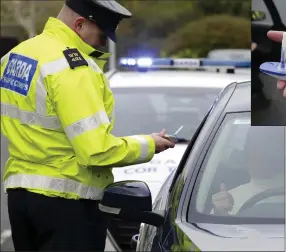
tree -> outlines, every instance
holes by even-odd
[[[43,27],[43,23],[46,22],[49,15],[55,15],[56,11],[58,12],[60,8],[64,1],[40,1],[42,0],[34,1],[30,0],[26,1],[10,0],[8,1],[1,1],[1,26],[4,26],[8,24],[11,26],[19,26],[23,27],[27,34],[29,38],[34,37]]]
[[[226,15],[214,15],[212,16],[206,17],[189,23],[180,29],[176,34],[172,34],[166,41],[165,45],[162,49],[169,55],[180,57],[205,57],[210,50],[216,49],[239,48],[250,48],[251,41],[250,20],[245,18],[237,17]]]
[[[221,14],[226,14],[243,17],[248,18],[250,18],[251,14],[251,1],[247,0],[240,1],[220,0],[197,0],[199,1],[195,1],[195,5],[198,10],[202,12],[206,15]]]
[[[124,20],[119,27],[117,48],[119,53],[116,55],[126,55],[135,56],[138,54],[142,55],[146,54],[154,55],[158,54],[163,43],[166,37],[175,32],[188,21],[197,19],[199,16],[197,11],[193,9],[194,1],[177,0],[173,1],[168,0],[164,1],[160,0],[124,1],[121,0],[120,3],[131,11],[133,15],[131,19]]]
[[[230,18],[219,20],[222,22],[236,22],[236,18],[240,18],[242,26],[242,34],[246,33],[247,37],[240,36],[241,41],[234,43],[241,43],[237,45],[232,46],[247,47],[250,31],[250,23],[246,22],[250,18],[251,0],[238,1],[220,0],[198,0],[194,1],[178,0],[151,0],[132,1],[128,0],[121,0],[119,1],[133,13],[133,18],[123,21],[119,28],[119,33],[117,47],[118,51],[117,56],[137,56],[141,55],[150,56],[167,56],[174,54],[183,57],[195,57],[206,53],[208,49],[217,46],[223,47],[225,44],[219,45],[219,41],[211,45],[205,40],[198,39],[202,44],[195,44],[190,40],[195,38],[197,33],[201,37],[205,35],[199,33],[200,27],[183,28],[193,23],[195,25],[201,25],[202,20],[213,15],[226,15],[233,16],[234,20]],[[223,37],[218,33],[210,32],[215,36]],[[239,26],[235,26],[236,31],[240,34]],[[225,24],[218,24],[218,22],[214,21],[218,27]],[[202,30],[201,33],[207,33],[208,30]],[[229,41],[227,47],[231,46]],[[220,39],[219,37],[215,38],[212,39]],[[206,48],[202,50],[199,48]],[[239,36],[234,34],[235,37]]]

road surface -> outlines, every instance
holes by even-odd
[[[12,243],[11,233],[8,214],[7,205],[7,196],[4,192],[3,188],[3,184],[1,183],[1,247],[0,251],[14,251],[13,242]],[[1,134],[1,181],[2,183],[2,177],[5,164],[9,156],[8,151],[8,143],[6,138]],[[105,251],[114,251],[112,246],[108,240],[107,239]]]

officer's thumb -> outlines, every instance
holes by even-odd
[[[227,192],[227,188],[225,184],[226,183],[221,183],[220,188],[220,192]]]
[[[159,134],[159,136],[163,137],[166,133],[166,130],[164,129],[163,128]]]

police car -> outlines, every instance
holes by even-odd
[[[208,53],[208,58],[211,59],[218,59],[223,60],[221,59],[228,60],[251,60],[251,50],[247,49],[215,49],[217,50],[213,50]]]
[[[285,251],[285,170],[286,126],[265,126],[255,127],[251,126],[250,100],[251,86],[250,82],[229,84],[220,95],[201,123],[189,144],[183,156],[177,169],[171,173],[165,182],[151,207],[151,193],[146,183],[138,181],[128,181],[116,183],[106,188],[100,207],[101,211],[126,221],[133,221],[142,222],[139,236],[134,236],[131,243],[135,251]],[[109,201],[116,195],[118,201]],[[226,195],[233,200],[225,200]]]
[[[159,132],[162,128],[166,129],[168,134],[172,134],[183,124],[183,128],[178,135],[179,143],[174,148],[158,154],[148,163],[113,169],[115,182],[125,180],[141,180],[147,183],[154,199],[167,176],[176,169],[183,154],[195,131],[219,93],[227,84],[241,80],[250,80],[250,61],[217,60],[205,59],[177,59],[125,58],[120,60],[120,70],[107,73],[112,91],[115,99],[115,126],[112,133],[117,136],[121,136]],[[138,233],[139,224],[112,219],[109,228],[109,237],[117,251],[130,249],[130,239],[132,235]]]

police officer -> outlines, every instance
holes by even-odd
[[[164,137],[164,129],[158,134],[115,137],[111,133],[114,123],[114,99],[107,80],[102,71],[106,58],[110,55],[95,49],[106,44],[108,37],[116,42],[115,32],[120,21],[131,16],[130,12],[114,1],[81,0],[67,0],[57,18],[50,18],[41,34],[18,45],[1,59],[1,131],[8,138],[10,157],[6,165],[4,175],[4,187],[8,194],[8,208],[15,251],[56,250],[68,251],[73,250],[85,250],[103,251],[105,246],[107,223],[106,217],[101,214],[97,207],[105,187],[113,182],[112,168],[147,162],[151,160],[155,153],[174,147],[174,143]]]

